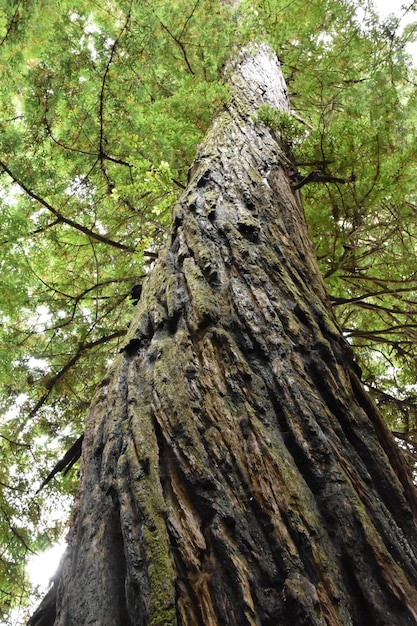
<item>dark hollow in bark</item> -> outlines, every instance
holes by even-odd
[[[403,460],[376,409],[362,388],[350,349],[335,324],[309,238],[298,192],[291,190],[288,161],[277,136],[256,120],[256,111],[262,104],[288,109],[285,87],[275,55],[264,45],[242,52],[230,70],[231,101],[216,119],[196,159],[188,188],[175,208],[171,238],[150,276],[146,279],[126,345],[96,393],[86,425],[80,482],[57,597],[55,626],[94,624],[101,626],[149,625],[210,626],[355,626],[416,624],[417,584],[416,494]]]

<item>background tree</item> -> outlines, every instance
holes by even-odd
[[[230,97],[219,79],[220,68],[238,44],[263,32],[280,54],[297,116],[277,121],[268,109],[257,114],[270,126],[282,125],[295,156],[294,184],[299,184],[313,172],[348,181],[301,186],[317,250],[342,326],[358,346],[366,383],[373,388],[393,428],[410,445],[414,426],[414,381],[415,271],[411,264],[414,251],[414,100],[413,75],[403,49],[411,30],[397,37],[394,23],[379,24],[368,7],[358,19],[353,5],[334,2],[294,3],[284,9],[280,2],[261,2],[254,12],[248,8],[241,35],[236,36],[237,26],[215,2],[135,4],[116,2],[98,8],[90,2],[62,3],[54,12],[41,3],[20,2],[3,9],[2,32],[2,226],[3,350],[2,359],[3,453],[2,500],[4,541],[2,592],[7,604],[21,584],[19,554],[47,543],[61,528],[46,531],[48,521],[38,526],[40,500],[26,500],[34,474],[44,476],[81,431],[89,397],[123,338],[131,313],[129,290],[141,280],[166,233],[169,208],[186,185],[189,165],[215,109]],[[49,492],[44,511],[55,504]],[[6,413],[18,401],[20,412]],[[58,491],[72,486],[56,483]],[[388,368],[374,354],[382,354]]]

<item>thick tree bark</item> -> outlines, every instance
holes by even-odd
[[[126,345],[98,390],[87,421],[80,482],[57,599],[55,626],[106,625],[296,626],[403,625],[417,623],[417,497],[404,462],[378,412],[362,388],[351,351],[336,327],[310,242],[298,193],[291,190],[287,156],[272,132],[256,120],[256,110],[265,103],[285,111],[289,106],[277,59],[265,45],[241,53],[230,71],[231,103],[217,116],[191,171],[190,185],[175,208],[171,239],[145,284]]]

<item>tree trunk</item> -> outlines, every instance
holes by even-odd
[[[171,238],[144,286],[126,345],[97,392],[86,425],[80,483],[57,595],[56,617],[43,622],[60,626],[95,624],[99,626],[193,626],[404,625],[417,623],[417,497],[404,461],[376,409],[364,391],[350,349],[335,324],[309,239],[299,195],[291,189],[289,159],[273,132],[255,119],[261,104],[288,110],[285,87],[275,55],[264,45],[242,53],[230,69],[231,101],[215,120],[191,170],[189,186],[175,209]]]

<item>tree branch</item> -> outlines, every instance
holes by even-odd
[[[71,219],[64,216],[61,213],[45,200],[33,191],[15,175],[5,163],[4,161],[0,160],[0,166],[21,189],[30,197],[35,200],[54,215],[57,219],[58,222],[63,223],[86,235],[90,238],[110,246],[126,251],[131,252],[135,252],[135,247],[126,245],[103,236]]]
[[[80,344],[76,353],[61,369],[58,373],[52,376],[44,377],[44,385],[47,390],[38,401],[35,406],[30,412],[27,419],[32,419],[37,412],[45,403],[49,397],[54,387],[63,377],[77,362],[84,354],[86,351],[104,343],[106,343],[116,338],[124,336],[126,334],[126,330],[120,330],[108,335],[107,335],[93,342],[85,343]]]
[[[301,189],[304,185],[312,183],[334,183],[345,184],[354,180],[353,177],[347,179],[333,176],[322,171],[317,170],[310,173],[296,183],[292,185],[292,190],[297,190]]]
[[[105,70],[103,75],[99,101],[99,112],[98,114],[100,127],[99,142],[99,150],[100,168],[108,184],[111,185],[104,163],[105,159],[115,162],[120,162],[107,155],[104,149],[104,96],[107,77],[121,37],[128,27],[131,15],[130,11],[131,7],[130,7],[124,23],[117,37],[113,43]],[[122,163],[126,165],[128,163]]]
[[[190,73],[194,76],[195,74],[189,62],[185,48],[183,44],[168,28],[161,20],[160,22],[161,26],[169,35],[175,42],[179,47],[181,51],[186,64]]]
[[[76,462],[80,458],[82,449],[82,443],[84,438],[84,434],[79,437],[59,461],[55,465],[52,470],[42,482],[36,492],[37,495],[52,479],[58,472],[63,472],[64,476],[66,475]]]

